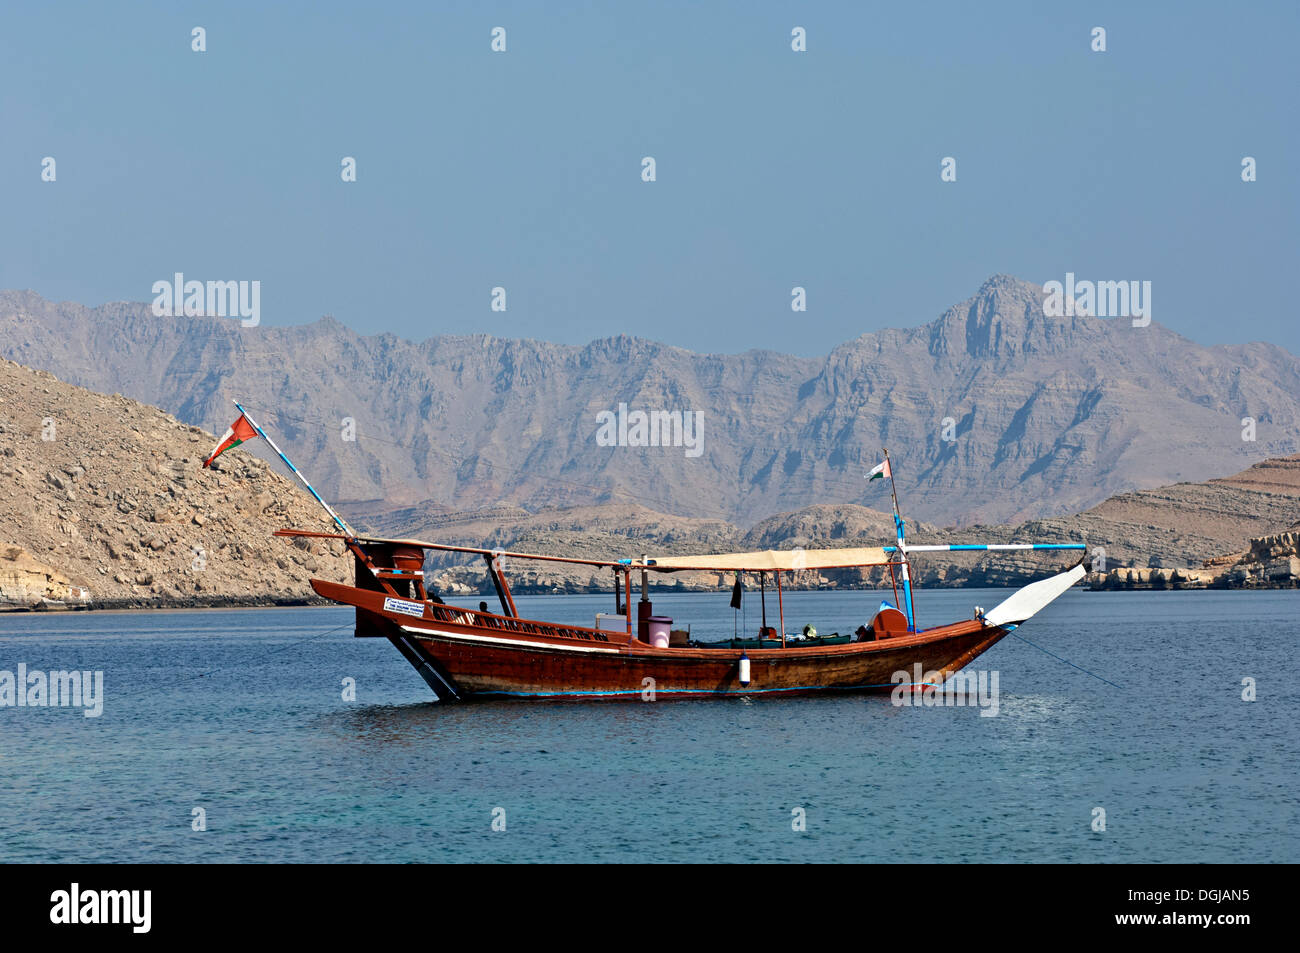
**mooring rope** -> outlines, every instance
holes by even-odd
[[[1123,690],[1121,686],[1066,659],[1042,647],[1019,635],[1013,631],[1009,631],[1008,634],[1062,662],[1083,672],[1118,689]]]

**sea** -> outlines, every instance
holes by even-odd
[[[975,661],[971,669],[997,676],[997,707],[901,705],[889,694],[642,702],[504,701],[443,705],[387,640],[353,638],[350,611],[342,608],[10,614],[0,616],[0,674],[51,670],[103,673],[98,716],[88,706],[0,706],[0,862],[847,862],[851,863],[1076,862],[1300,862],[1296,653],[1300,608],[1298,591],[1070,592]],[[724,638],[759,626],[759,601],[750,593],[738,615],[725,592],[657,595],[654,608],[699,639]],[[851,631],[875,612],[881,592],[786,592],[786,630]],[[926,590],[916,594],[921,626],[967,618],[1009,594],[998,590]],[[582,625],[613,609],[612,596],[518,597],[520,614]]]

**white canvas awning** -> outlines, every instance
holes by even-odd
[[[671,556],[647,558],[644,564],[637,562],[632,565],[655,571],[699,570],[726,571],[788,571],[812,569],[844,568],[887,564],[890,556],[880,547],[815,550],[773,550],[694,556]]]

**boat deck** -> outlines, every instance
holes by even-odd
[[[494,630],[513,636],[555,638],[591,643],[603,643],[616,646],[647,645],[635,636],[625,631],[592,628],[509,616],[430,601],[425,603],[426,619],[452,625]],[[864,639],[834,632],[826,636],[787,635],[785,643],[779,638],[732,638],[713,641],[690,639],[668,644],[670,649],[756,650],[813,649],[878,641],[875,633],[869,631]]]

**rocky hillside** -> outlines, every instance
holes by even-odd
[[[1210,556],[1245,551],[1251,539],[1287,531],[1300,521],[1300,455],[1262,461],[1237,474],[1200,483],[1186,483],[1118,495],[1076,516],[1031,522],[1015,528],[1013,532],[1041,538],[1071,534],[1095,547],[1104,547],[1109,567],[1196,568]]]
[[[299,461],[331,499],[382,500],[398,508],[429,499],[439,511],[636,504],[660,513],[746,525],[814,504],[835,502],[888,510],[888,491],[862,480],[884,444],[895,454],[901,500],[914,518],[941,525],[1005,523],[1078,512],[1121,492],[1210,478],[1270,456],[1295,453],[1300,411],[1300,360],[1269,344],[1202,347],[1155,323],[1135,329],[1127,319],[1045,318],[1040,286],[997,275],[969,299],[924,325],[863,335],[818,359],[755,351],[731,355],[701,354],[625,335],[575,347],[477,334],[409,342],[388,335],[360,336],[332,319],[292,328],[246,327],[225,319],[153,317],[146,303],[89,307],[46,301],[33,292],[0,292],[0,352],[101,392],[121,392],[209,429],[225,427],[231,397],[243,400],[294,447]],[[704,441],[695,457],[683,446],[602,446],[597,439],[597,414],[619,409],[702,412]],[[1255,419],[1255,441],[1242,440],[1244,416]]]
[[[1095,586],[1126,588],[1171,585],[1286,585],[1279,575],[1290,566],[1287,541],[1300,526],[1300,455],[1261,462],[1233,476],[1117,495],[1076,516],[957,530],[939,529],[926,523],[908,523],[912,543],[1003,542],[1086,542],[1094,559],[1103,554],[1110,579],[1093,576]],[[894,534],[891,514],[856,506],[817,505],[763,520],[747,531],[719,521],[690,521],[634,507],[588,507],[537,514],[498,511],[487,517],[442,515],[421,523],[417,507],[386,527],[390,533],[469,545],[486,538],[491,546],[540,553],[622,558],[646,552],[668,554],[771,548],[869,546],[890,542]],[[1016,553],[1012,554],[918,554],[914,568],[921,585],[994,586],[1021,584],[1072,557],[1058,553]],[[580,591],[609,582],[587,570],[529,566],[520,583],[527,591]],[[454,593],[478,591],[486,581],[476,566],[448,569],[459,560],[444,557],[431,567],[444,569],[430,580]],[[880,582],[885,576],[879,571],[803,573],[790,586],[829,587]],[[723,584],[718,578],[680,574],[671,582],[708,588]]]
[[[498,508],[429,517],[420,506],[391,511],[349,507],[344,515],[356,529],[380,535],[422,539],[446,544],[565,555],[587,558],[631,558],[646,553],[679,553],[726,550],[741,545],[742,531],[726,521],[671,516],[631,503],[544,509],[533,514],[518,508]],[[456,557],[432,555],[433,565],[445,565],[456,561]]]
[[[199,467],[216,438],[157,409],[117,395],[105,396],[66,384],[47,373],[0,360],[0,545],[0,552],[14,554],[0,559],[0,602],[23,605],[38,601],[36,583],[42,568],[53,574],[41,598],[58,599],[67,587],[85,587],[96,606],[273,604],[299,602],[312,595],[306,580],[312,575],[341,580],[351,576],[340,548],[318,544],[297,546],[269,534],[286,524],[326,530],[329,522],[308,495],[239,448],[228,452],[208,471]]]

